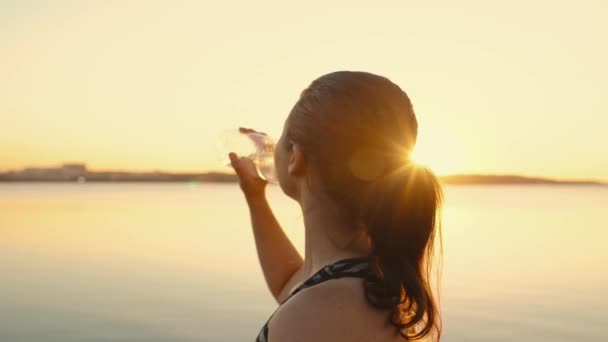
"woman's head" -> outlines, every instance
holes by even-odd
[[[368,301],[379,308],[392,308],[391,322],[408,338],[420,337],[440,330],[438,308],[429,284],[431,261],[435,237],[439,230],[436,219],[441,200],[441,188],[436,178],[430,170],[412,163],[409,157],[416,143],[417,122],[410,99],[398,86],[386,78],[371,73],[342,71],[328,74],[317,79],[303,92],[287,118],[275,155],[280,185],[286,194],[296,199],[300,197],[302,178],[310,191],[330,198],[345,218],[361,223],[368,234],[371,246],[370,263],[375,275],[366,280],[365,289]]]

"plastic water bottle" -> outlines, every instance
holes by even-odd
[[[232,152],[236,153],[239,157],[246,157],[250,159],[255,166],[255,171],[257,175],[270,183],[278,184],[274,162],[274,154],[275,144],[274,140],[265,134],[257,132],[242,132],[238,130],[226,130],[220,134],[217,146],[219,156],[222,164],[226,166],[231,166],[228,153]]]

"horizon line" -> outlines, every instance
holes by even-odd
[[[235,172],[227,167],[225,172],[217,169],[213,169],[184,171],[170,171],[161,168],[145,169],[111,168],[89,169],[86,163],[82,162],[64,162],[51,165],[34,165],[24,166],[20,168],[13,169],[5,168],[0,168],[0,173],[21,172],[28,169],[61,169],[65,167],[81,167],[88,172],[94,173],[99,172],[134,173],[158,173],[168,175],[193,175],[218,174],[233,175]],[[464,172],[446,173],[442,174],[436,173],[438,178],[453,177],[503,177],[520,178],[532,180],[539,180],[564,183],[572,182],[579,183],[591,183],[608,184],[608,179],[586,178],[559,178],[548,176],[536,175],[532,175],[521,173],[507,173],[501,172],[497,173],[477,172],[472,171],[470,172]]]

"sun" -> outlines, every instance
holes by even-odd
[[[449,168],[446,163],[439,159],[439,157],[431,151],[427,151],[423,148],[416,147],[410,156],[411,159],[415,164],[428,167],[437,174],[442,174],[449,173]]]
[[[419,140],[415,148],[410,155],[411,160],[417,164],[427,166],[438,175],[442,175],[458,173],[462,173],[465,168],[465,161],[462,157],[462,153],[459,153],[458,145],[444,135],[439,135],[435,137],[428,135],[421,135]]]

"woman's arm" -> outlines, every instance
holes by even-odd
[[[303,260],[302,258],[284,232],[273,213],[265,196],[253,198],[247,197],[253,231],[259,260],[268,286],[275,299],[280,303],[284,300],[285,294],[283,290],[286,284],[289,280],[303,265]]]
[[[254,166],[250,159],[244,157],[240,158],[235,154],[231,152],[230,157],[232,165],[239,178],[240,186],[245,196],[249,208],[252,226],[259,260],[268,286],[275,299],[280,303],[284,300],[285,294],[283,290],[285,285],[303,264],[302,258],[284,232],[273,213],[265,196],[266,181],[257,176]]]

